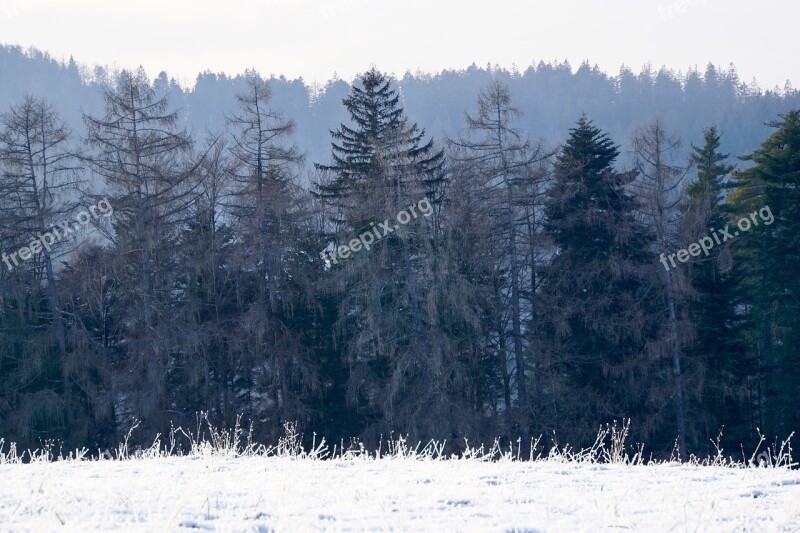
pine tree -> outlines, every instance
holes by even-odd
[[[753,439],[748,401],[757,372],[755,362],[748,352],[745,340],[745,318],[740,310],[743,303],[740,287],[742,272],[738,264],[734,265],[729,246],[713,246],[708,253],[693,259],[689,265],[689,319],[693,332],[692,340],[687,349],[687,359],[698,367],[696,374],[703,377],[687,385],[697,393],[689,396],[689,418],[694,421],[693,448],[708,452],[711,441],[723,430],[723,443],[735,447]],[[687,187],[685,213],[682,225],[682,234],[686,242],[699,242],[713,232],[730,224],[729,214],[724,203],[724,193],[728,178],[734,167],[727,163],[728,155],[720,152],[720,135],[714,127],[704,131],[704,144],[699,147],[693,146],[691,157],[697,169],[697,179]]]
[[[354,85],[349,96],[343,101],[353,125],[341,124],[337,131],[332,131],[332,163],[328,165],[316,165],[317,169],[333,173],[333,179],[319,187],[320,196],[339,211],[332,216],[332,222],[353,231],[378,220],[368,215],[358,216],[360,203],[365,196],[382,195],[386,205],[366,207],[368,211],[381,206],[383,212],[396,203],[394,191],[399,190],[403,194],[425,194],[432,202],[436,200],[436,192],[444,181],[442,170],[444,159],[443,151],[434,149],[433,138],[424,143],[425,133],[415,124],[409,124],[399,101],[400,97],[383,74],[373,68],[361,77],[361,86]],[[391,169],[391,178],[386,171]]]
[[[332,164],[316,166],[330,178],[319,186],[318,193],[331,213],[329,231],[333,239],[333,252],[326,254],[330,291],[338,297],[337,331],[346,344],[343,350],[348,370],[348,401],[359,410],[367,436],[375,437],[396,430],[417,438],[449,438],[467,434],[475,416],[469,402],[468,366],[461,357],[458,335],[469,323],[469,310],[455,304],[462,295],[456,288],[459,280],[448,276],[449,263],[439,255],[441,243],[437,230],[435,209],[444,187],[443,152],[435,149],[432,139],[423,144],[424,132],[408,121],[388,80],[374,69],[364,74],[344,103],[353,121],[332,133]],[[378,242],[351,255],[345,245],[364,235],[380,235]],[[409,215],[402,221],[399,216],[402,211]]]
[[[648,341],[658,336],[656,310],[664,307],[650,292],[649,280],[656,258],[650,250],[653,238],[637,219],[638,204],[628,190],[636,172],[618,172],[613,168],[620,151],[608,136],[582,115],[570,134],[555,165],[554,180],[546,199],[546,228],[556,251],[546,273],[542,291],[549,304],[549,333],[556,374],[561,376],[561,389],[553,392],[558,411],[558,435],[569,439],[570,444],[587,443],[595,435],[598,425],[630,417],[641,441],[660,426],[661,409],[652,400],[655,377],[654,363],[647,351]]]
[[[758,399],[758,427],[776,436],[786,437],[790,432],[800,430],[800,398],[797,393],[797,377],[800,373],[800,324],[797,319],[800,314],[800,280],[796,274],[800,269],[800,160],[800,111],[796,110],[781,115],[781,119],[770,124],[776,130],[758,149],[743,159],[754,165],[734,174],[735,189],[730,196],[740,233],[736,241],[736,258],[747,272],[745,286],[748,291],[748,317],[752,329],[750,348],[758,357],[763,383]],[[742,219],[750,219],[750,224],[743,223]]]

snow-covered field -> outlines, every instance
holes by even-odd
[[[737,468],[667,464],[652,466],[582,463],[556,459],[532,462],[422,459],[402,456],[375,460],[359,458],[320,460],[298,457],[228,456],[210,453],[176,457],[133,458],[126,460],[35,462],[28,464],[0,464],[0,531],[171,531],[195,529],[221,531],[342,531],[350,530],[495,531],[800,531],[800,472],[781,468]]]

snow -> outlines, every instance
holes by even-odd
[[[556,460],[487,462],[474,459],[440,460],[398,457],[378,459],[346,458],[323,460],[296,457],[230,456],[210,454],[179,457],[155,457],[121,460],[37,462],[0,465],[0,531],[179,530],[248,531],[388,530],[467,531],[793,531],[800,529],[800,472],[784,468],[734,468],[717,466],[596,464]]]

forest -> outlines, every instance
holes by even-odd
[[[229,428],[240,418],[259,440],[273,440],[294,422],[307,440],[322,435],[330,442],[361,441],[373,446],[392,435],[407,435],[410,442],[440,440],[456,450],[467,442],[529,443],[533,439],[590,447],[601,425],[630,422],[631,439],[656,455],[709,455],[719,446],[735,454],[800,430],[800,96],[797,91],[761,92],[713,69],[680,78],[664,71],[646,79],[629,72],[613,79],[585,65],[577,71],[544,64],[523,75],[488,69],[398,80],[372,67],[351,85],[339,80],[319,93],[315,104],[284,105],[279,88],[290,83],[246,72],[228,89],[200,95],[210,73],[189,94],[162,75],[153,82],[141,68],[80,78],[76,65],[54,67],[46,60],[42,72],[75,72],[61,97],[5,90],[14,97],[0,118],[0,436],[24,449],[52,442],[67,449],[114,447],[136,425],[132,439],[147,446],[174,427],[195,427],[199,416]],[[558,109],[532,104],[557,74],[574,93],[594,102]],[[482,80],[475,92],[447,89],[446,78]],[[323,97],[337,104],[324,121],[312,113]],[[424,102],[448,100],[447,113]],[[84,106],[65,105],[71,97],[86,98]],[[439,100],[421,97],[435,85]],[[18,53],[4,48],[5,65]],[[200,109],[224,110],[212,119]],[[660,260],[677,252],[677,264]]]

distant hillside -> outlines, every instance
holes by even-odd
[[[625,152],[636,127],[661,113],[673,132],[684,140],[684,146],[700,142],[703,128],[715,125],[723,132],[723,149],[736,156],[753,150],[769,132],[765,124],[783,112],[800,107],[800,91],[787,87],[782,90],[763,91],[754,82],[744,83],[733,68],[723,69],[710,65],[702,72],[693,69],[684,74],[664,69],[656,70],[646,68],[637,74],[625,67],[615,76],[585,64],[574,70],[568,63],[540,63],[520,72],[472,66],[464,70],[452,70],[433,75],[405,75],[399,81],[408,114],[438,140],[443,142],[445,133],[456,137],[463,126],[464,112],[473,109],[477,93],[494,75],[507,81],[522,115],[520,125],[534,137],[552,145],[562,140],[580,113],[585,112],[600,126],[609,131]],[[39,51],[0,45],[0,109],[4,110],[27,93],[45,96],[53,102],[76,132],[82,132],[81,113],[102,109],[101,87],[115,76],[113,70],[102,67],[85,68],[72,60],[65,64]],[[341,80],[330,81],[323,87],[312,87],[302,81],[281,78],[272,78],[274,105],[297,124],[296,141],[307,153],[311,162],[325,162],[329,156],[329,132],[347,117],[340,100],[349,92],[349,83]],[[182,88],[164,72],[153,80],[159,89],[170,93],[172,104],[181,108],[186,125],[200,135],[207,131],[219,131],[236,103],[234,97],[242,83],[241,76],[207,73],[199,74],[193,89]]]

